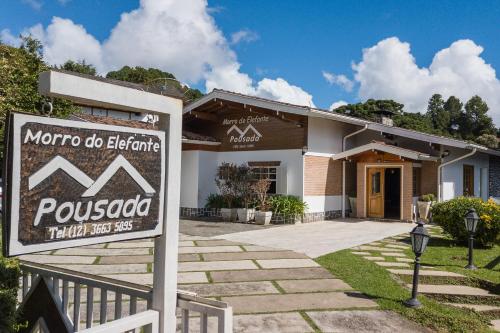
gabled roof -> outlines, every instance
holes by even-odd
[[[476,144],[451,138],[425,133],[394,126],[390,126],[354,117],[341,114],[331,111],[324,110],[307,106],[296,105],[248,95],[218,89],[214,89],[213,91],[199,99],[185,106],[182,113],[187,113],[196,109],[208,102],[219,99],[241,104],[263,108],[275,111],[300,115],[304,116],[329,119],[359,126],[365,126],[370,130],[426,142],[465,149],[471,149],[475,148],[480,152],[496,155],[500,157],[500,151],[492,149]]]
[[[369,151],[375,151],[373,150],[384,152],[398,156],[416,160],[438,161],[438,157],[432,156],[428,154],[408,149],[386,144],[381,142],[373,142],[333,155],[331,159],[338,160],[343,159],[352,156],[363,153]]]

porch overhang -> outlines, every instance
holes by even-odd
[[[350,157],[370,151],[378,151],[383,152],[397,156],[414,160],[433,161],[437,161],[439,158],[431,155],[413,150],[407,149],[378,142],[373,142],[361,146],[350,149],[332,156],[332,160],[339,160],[346,159]]]

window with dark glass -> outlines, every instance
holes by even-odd
[[[380,193],[380,189],[381,173],[379,172],[375,172],[377,173],[372,174],[372,188],[371,190],[372,194],[376,194]]]
[[[422,194],[420,190],[421,186],[421,168],[417,167],[413,168],[413,196],[416,197],[421,195]]]
[[[266,166],[260,166],[256,167],[252,167],[253,174],[254,174],[256,179],[267,179],[271,182],[270,187],[268,193],[271,194],[276,194],[277,192],[277,167],[273,166],[268,167]]]
[[[474,166],[470,165],[463,165],[463,195],[466,196],[474,196]]]

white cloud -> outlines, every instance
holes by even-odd
[[[42,25],[38,24],[24,31],[23,34],[30,34],[35,38],[42,42],[44,49],[44,57],[49,64],[63,64],[67,59],[78,60],[83,60],[94,65],[98,68],[103,68],[101,44],[93,36],[86,32],[85,28],[81,25],[74,24],[71,20],[54,17],[45,30]]]
[[[215,88],[225,89],[242,93],[269,97],[303,105],[312,105],[312,97],[299,87],[291,85],[283,79],[265,79],[255,84],[248,74],[241,72],[237,56],[210,14],[206,0],[141,0],[139,8],[127,13],[122,14],[120,20],[112,30],[108,38],[101,43],[84,28],[68,19],[54,17],[46,28],[39,24],[27,29],[24,33],[30,33],[43,42],[45,59],[51,64],[60,64],[69,59],[76,60],[83,60],[96,66],[98,72],[103,73],[120,68],[125,65],[133,66],[156,67],[172,73],[182,82],[195,83],[204,80],[207,92]],[[242,41],[251,35],[235,36],[235,40]]]
[[[337,85],[343,88],[346,92],[351,92],[354,86],[354,82],[346,77],[346,76],[342,74],[338,75],[325,71],[322,71],[322,74],[325,79],[329,84],[333,85]]]
[[[412,112],[426,111],[428,99],[435,93],[440,93],[446,98],[453,94],[464,102],[474,95],[478,95],[485,99],[490,109],[490,114],[497,125],[500,123],[500,81],[496,76],[495,69],[480,56],[484,49],[470,40],[460,40],[453,42],[450,46],[436,53],[429,67],[418,67],[411,52],[409,43],[401,42],[396,36],[382,40],[374,46],[363,50],[363,57],[361,62],[352,65],[355,72],[355,79],[360,85],[358,95],[363,100],[370,98],[392,99],[405,104],[405,110]]]
[[[255,41],[259,39],[259,35],[255,32],[248,29],[244,29],[239,31],[238,31],[231,34],[231,44],[237,44],[241,42],[245,42],[249,43]]]
[[[17,47],[19,46],[21,41],[19,37],[14,36],[9,29],[4,29],[0,31],[0,41],[5,44]]]
[[[275,100],[288,103],[308,106],[315,107],[315,106],[312,100],[312,96],[299,87],[290,84],[285,80],[281,78],[273,79],[265,78],[258,82],[256,91],[256,95],[261,97]]]
[[[37,11],[41,9],[43,5],[42,1],[38,0],[21,0],[22,2],[23,3],[29,5],[32,9],[37,10]]]
[[[348,104],[346,101],[342,100],[335,102],[330,105],[329,110],[332,111],[337,108],[345,105],[349,105]]]

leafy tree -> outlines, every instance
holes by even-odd
[[[120,70],[108,72],[106,76],[107,78],[141,84],[147,85],[155,89],[162,91],[166,88],[172,88],[179,92],[183,97],[184,101],[187,103],[196,100],[204,95],[197,89],[192,89],[189,87],[180,83],[173,74],[154,68],[149,68],[147,69],[139,66],[135,67],[124,66]]]
[[[87,64],[84,59],[76,62],[71,60],[68,60],[62,65],[58,68],[64,70],[95,76],[96,74],[96,67],[91,64]]]
[[[405,112],[398,115],[393,116],[394,123],[396,126],[417,131],[433,134],[438,134],[436,130],[433,127],[433,125],[430,119],[427,115],[419,113],[413,113]]]
[[[43,60],[42,55],[43,50],[40,42],[29,36],[22,37],[22,45],[18,48],[0,43],[0,140],[3,140],[3,135],[6,115],[10,111],[23,112],[39,114],[43,104],[47,99],[38,93],[38,76],[41,72],[51,69]],[[54,99],[52,117],[64,117],[77,110],[70,102],[59,99]],[[3,143],[0,147],[0,154],[3,150]]]
[[[445,112],[449,114],[450,120],[448,128],[448,132],[453,136],[460,136],[459,132],[460,128],[460,122],[462,115],[462,111],[463,105],[459,99],[454,96],[450,96],[444,104],[444,108]]]
[[[345,105],[335,109],[335,112],[355,117],[373,121],[375,118],[375,112],[384,110],[385,111],[390,111],[397,115],[403,112],[404,105],[396,102],[392,100],[378,100],[370,99],[363,103],[351,104]]]
[[[445,102],[440,94],[434,94],[430,99],[428,103],[427,115],[430,120],[432,125],[437,133],[444,135],[449,134],[450,120],[450,113],[447,112],[444,107]]]
[[[480,97],[476,95],[471,98],[465,105],[460,121],[460,128],[459,130],[462,138],[466,140],[474,140],[484,134],[495,134],[496,129],[491,118],[487,113],[489,109],[487,105]]]
[[[482,134],[482,135],[478,137],[475,141],[480,144],[486,146],[490,148],[497,149],[498,147],[498,139],[496,135],[490,134]]]

